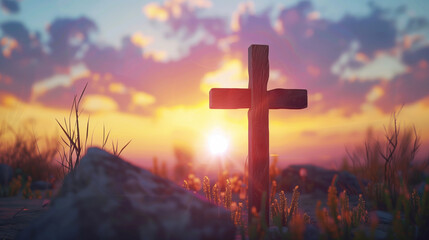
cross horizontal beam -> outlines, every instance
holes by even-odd
[[[211,109],[229,109],[250,108],[251,102],[251,93],[250,89],[228,88],[211,88],[209,95],[209,101]],[[268,104],[270,109],[302,109],[306,108],[308,103],[307,98],[307,90],[303,89],[273,89],[268,91]]]

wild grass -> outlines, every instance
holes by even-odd
[[[24,126],[20,129],[16,129],[4,122],[0,128],[0,163],[6,164],[12,167],[15,171],[14,175],[23,175],[23,177],[30,176],[35,180],[42,180],[47,181],[52,178],[59,178],[60,176],[59,168],[55,161],[56,151],[56,147],[58,146],[57,139],[53,137],[47,137],[40,139],[36,136],[33,130],[31,130],[29,126]],[[44,145],[39,143],[44,140]],[[39,145],[43,145],[44,147],[39,147]]]
[[[397,199],[400,193],[401,185],[409,187],[413,187],[424,180],[423,178],[424,172],[428,170],[429,164],[429,160],[417,162],[415,158],[421,144],[420,136],[414,126],[403,127],[398,120],[398,113],[393,112],[390,124],[384,128],[384,136],[381,138],[377,138],[371,129],[369,129],[363,146],[359,146],[352,152],[347,151],[349,163],[351,161],[351,166],[345,161],[343,169],[351,172],[364,182],[360,185],[366,190],[365,194],[371,201],[374,207],[385,210],[389,209],[385,201],[387,195],[391,198],[392,204],[396,204]]]
[[[90,117],[87,118],[85,127],[85,131],[82,132],[80,124],[81,121],[80,116],[83,111],[80,104],[87,88],[88,84],[86,84],[80,95],[75,95],[72,104],[68,118],[64,118],[61,123],[57,118],[56,121],[64,136],[61,136],[62,143],[61,148],[58,152],[60,159],[59,163],[62,167],[63,175],[73,173],[76,168],[79,164],[83,155],[85,154],[88,148],[88,144],[90,129]],[[112,151],[115,156],[119,156],[123,151],[131,142],[131,139],[121,148],[119,148],[118,141],[112,141]],[[101,147],[104,150],[110,137],[110,129],[107,133],[105,128],[103,125],[103,135]],[[92,146],[93,136],[91,135],[90,145]]]
[[[339,196],[335,185],[337,178],[336,175],[332,181],[331,185],[328,190],[327,204],[327,208],[321,208],[321,200],[318,201],[316,209],[316,214],[318,225],[321,230],[321,239],[353,239],[354,235],[358,235],[356,231],[359,226],[365,225],[368,221],[368,213],[366,209],[365,201],[361,194],[359,197],[357,206],[351,208],[349,204],[349,198],[345,190]],[[375,225],[373,223],[371,230],[372,234],[375,230]],[[362,236],[369,237],[365,233],[361,233]]]
[[[93,133],[90,139],[90,117],[86,119],[84,131],[81,126],[81,102],[87,88],[87,84],[79,95],[75,95],[72,104],[68,118],[65,117],[61,123],[57,118],[56,120],[64,136],[56,137],[46,137],[42,139],[37,138],[33,130],[26,126],[18,130],[5,123],[0,126],[0,162],[8,165],[14,169],[14,177],[8,186],[0,186],[0,196],[16,196],[22,189],[21,193],[25,199],[37,198],[42,194],[38,192],[32,192],[30,187],[33,180],[42,180],[52,183],[57,180],[62,180],[66,174],[72,173],[79,164],[88,147],[92,145]],[[130,144],[131,140],[124,145],[120,149],[118,141],[112,141],[112,153],[116,156],[120,156],[124,149]],[[103,127],[103,136],[101,146],[104,149],[109,142],[110,132]],[[44,144],[40,144],[41,140],[44,140]],[[44,146],[42,149],[40,145]]]

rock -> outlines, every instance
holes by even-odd
[[[14,172],[13,168],[6,164],[0,164],[0,185],[3,186],[7,186],[12,179],[13,177]]]
[[[378,240],[385,239],[387,238],[388,234],[392,229],[393,216],[391,213],[384,211],[379,210],[375,210],[368,213],[368,215],[370,219],[374,219],[377,224],[377,225],[373,234],[374,234],[374,238]],[[369,236],[371,231],[372,230],[367,229],[367,235]]]
[[[156,176],[98,148],[90,148],[87,154],[81,161],[74,175],[70,174],[64,179],[63,184],[48,210],[44,215],[21,233],[17,239],[235,239],[235,228],[230,218],[230,212],[206,201],[199,196],[188,191],[170,181]]]
[[[312,165],[305,165],[292,165],[283,170],[281,174],[277,179],[280,189],[288,191],[292,191],[297,184],[300,188],[300,191],[306,193],[311,193],[316,191],[320,191],[326,193],[328,189],[331,184],[334,175],[338,175],[336,187],[338,192],[343,192],[341,191],[346,190],[348,194],[358,194],[362,193],[362,191],[357,178],[350,173],[345,171],[341,171],[331,170],[316,166]]]
[[[52,184],[48,182],[44,181],[39,181],[41,180],[33,182],[32,182],[30,187],[32,191],[37,190],[45,190],[52,189]]]
[[[379,210],[377,210],[369,213],[369,215],[370,215],[374,214],[377,218],[379,223],[382,224],[392,224],[393,220],[393,215],[391,213]]]
[[[316,240],[320,239],[320,231],[318,227],[314,224],[306,224],[304,235],[304,239],[307,240]]]

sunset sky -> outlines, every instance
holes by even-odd
[[[157,156],[161,161],[174,162],[174,146],[185,146],[193,151],[196,163],[206,165],[216,160],[208,144],[211,134],[220,132],[229,142],[224,158],[231,159],[241,167],[247,156],[247,110],[211,110],[208,106],[208,94],[211,87],[231,87],[246,88],[248,84],[247,61],[247,49],[252,44],[269,44],[270,76],[268,88],[304,88],[308,90],[309,98],[308,108],[303,110],[270,110],[270,153],[279,155],[280,164],[337,162],[358,144],[363,144],[367,129],[372,127],[376,133],[382,134],[393,112],[402,108],[398,119],[404,127],[415,125],[421,137],[422,145],[419,157],[429,157],[429,27],[429,2],[425,0],[342,0],[284,1],[186,0],[146,1],[124,0],[118,1],[98,0],[84,1],[50,0],[1,0],[0,25],[0,121],[16,128],[31,126],[37,136],[61,134],[55,119],[67,117],[74,97],[89,83],[83,99],[83,122],[89,115],[96,145],[101,143],[103,126],[111,131],[110,137],[121,145],[132,139],[131,143],[122,154],[124,158],[139,165],[152,166],[152,157]]]

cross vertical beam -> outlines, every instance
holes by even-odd
[[[248,115],[248,156],[249,160],[248,191],[248,211],[249,223],[251,222],[252,214],[252,207],[256,208],[257,212],[264,212],[265,220],[268,226],[269,220],[269,148],[269,125],[268,113],[269,109],[300,109],[307,108],[307,90],[303,89],[273,89],[267,92],[267,84],[269,76],[269,66],[268,55],[269,47],[266,45],[251,45],[248,50],[248,59],[249,87],[246,89],[222,88],[214,88],[210,90],[210,109],[228,109],[249,108]],[[262,207],[262,198],[265,193],[265,203]]]
[[[248,113],[248,151],[249,155],[248,198],[248,217],[251,218],[251,210],[253,206],[258,210],[265,210],[265,216],[268,224],[269,209],[268,205],[269,173],[269,121],[268,114],[269,108],[267,94],[267,86],[269,75],[269,64],[268,57],[269,47],[266,45],[251,45],[248,49],[248,59],[249,87],[251,95],[250,107]],[[265,206],[262,206],[262,197],[265,193]]]

